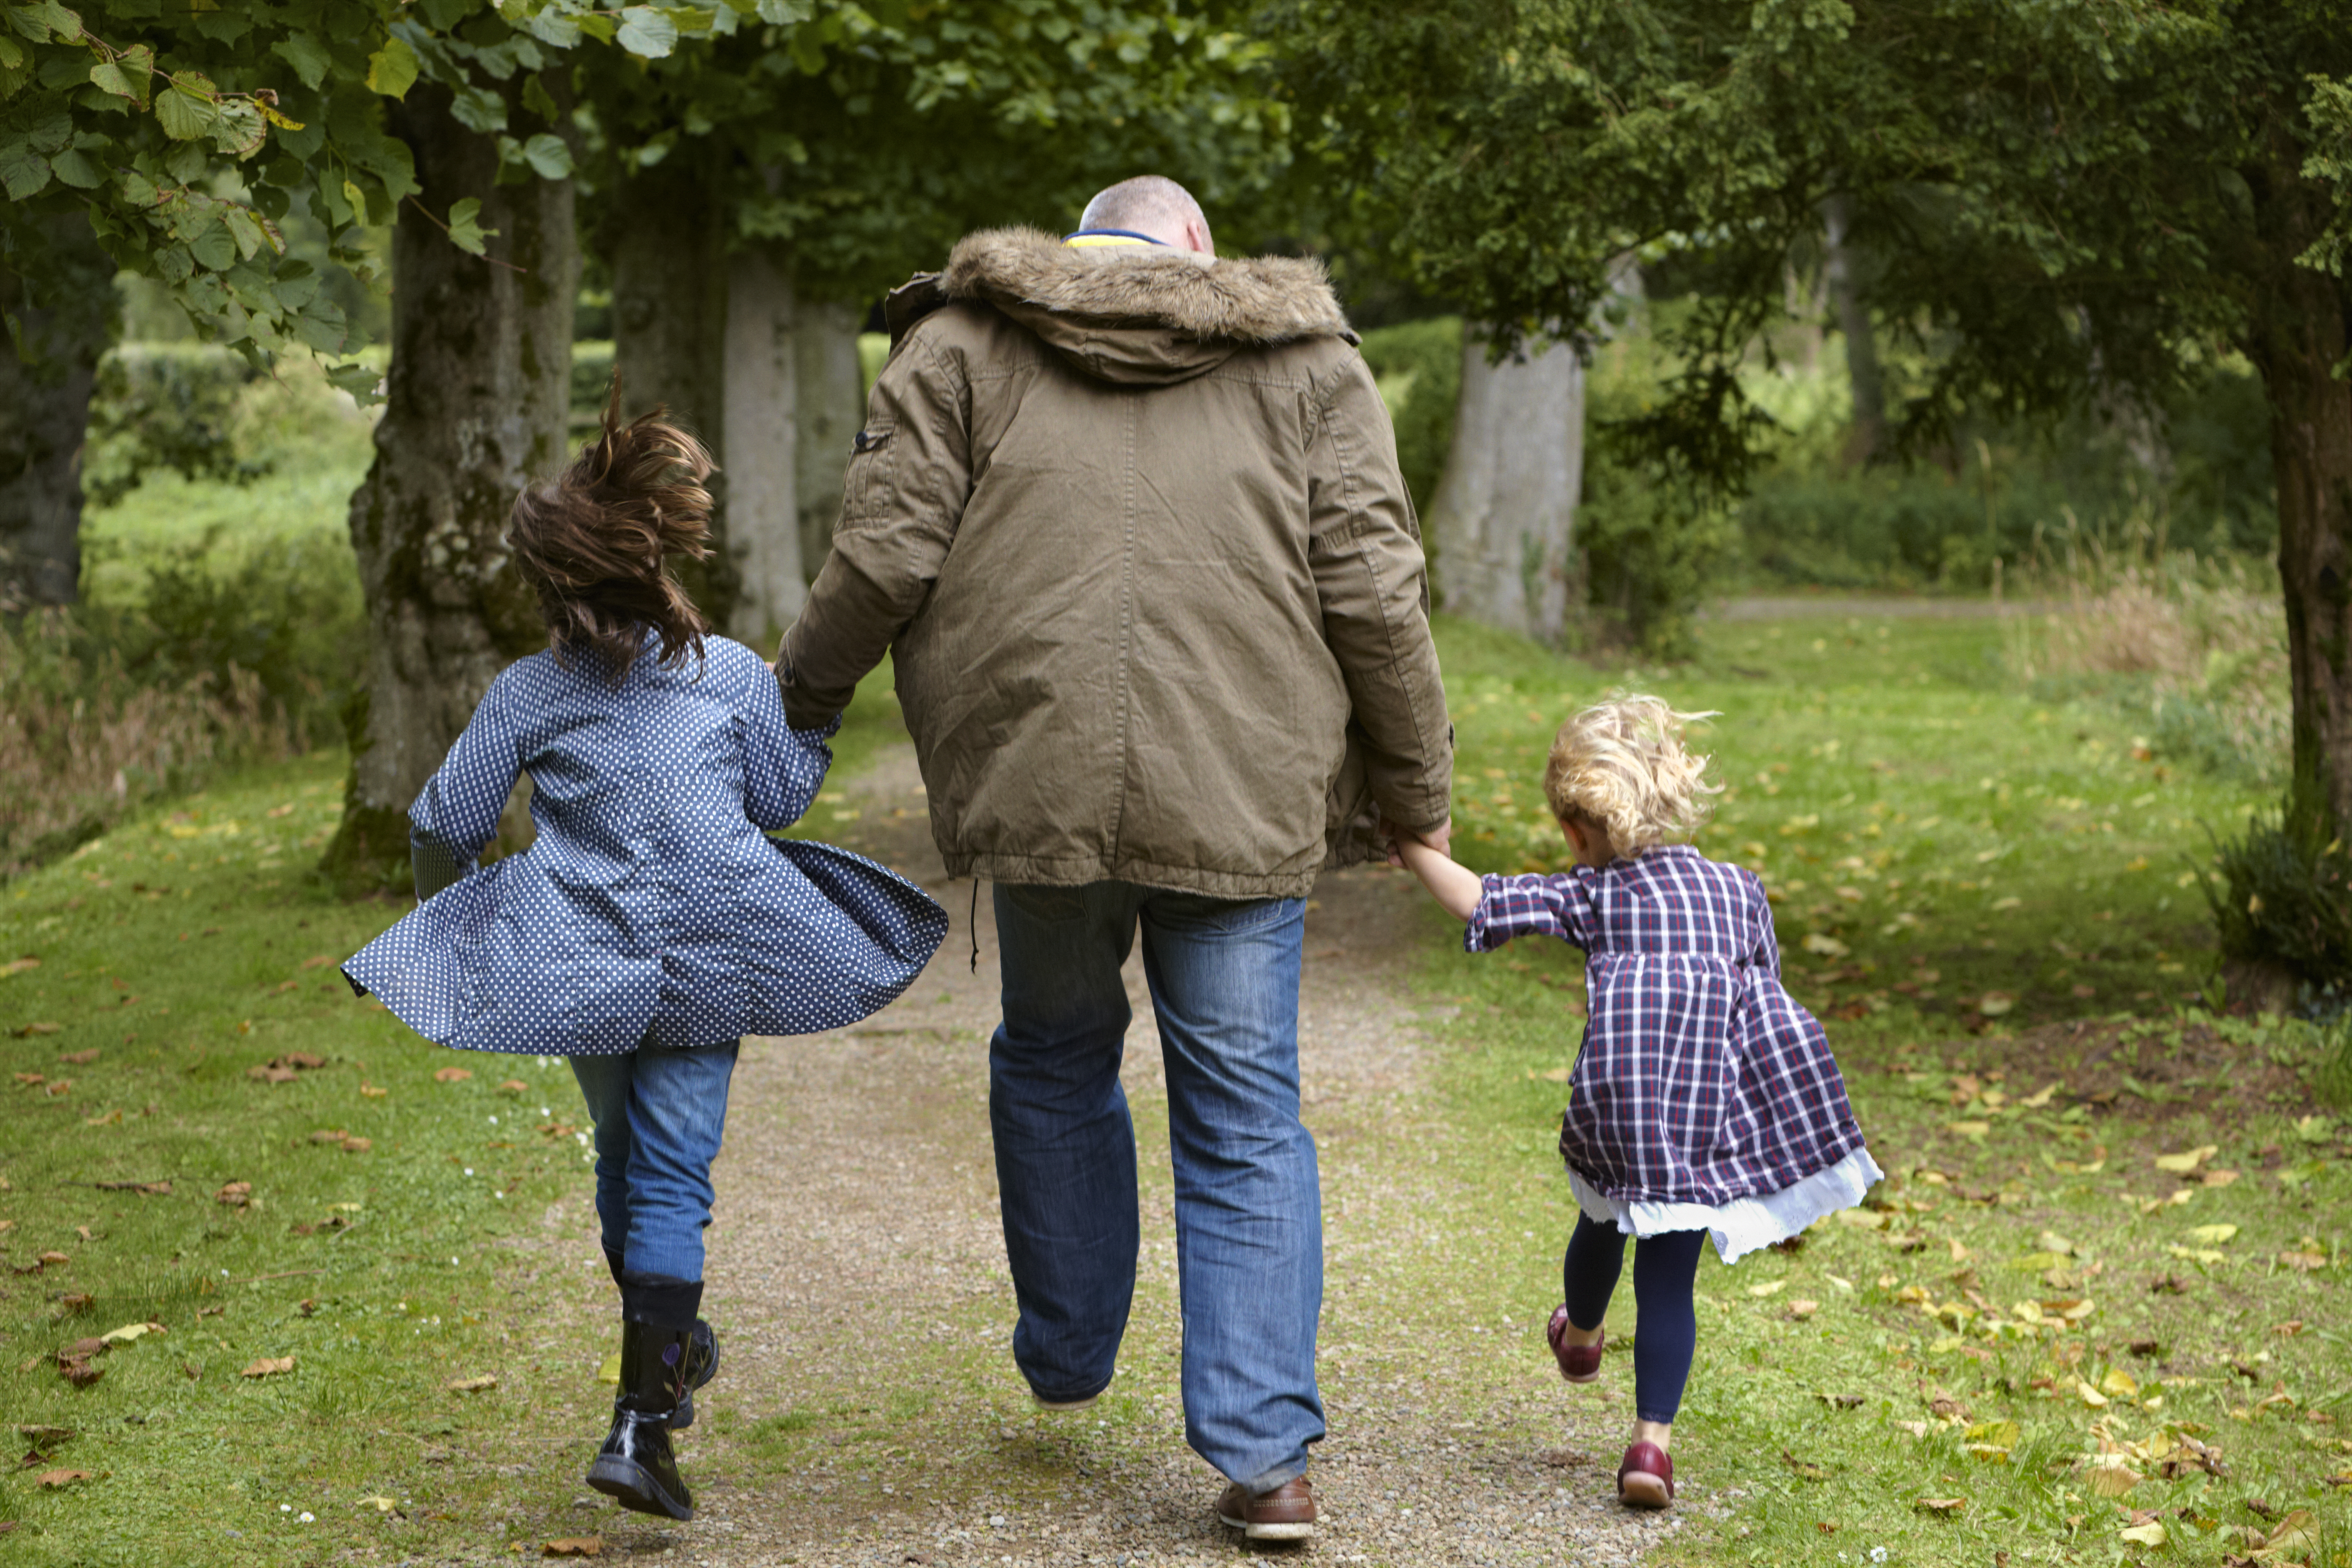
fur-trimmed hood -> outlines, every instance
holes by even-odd
[[[1100,379],[1129,385],[1186,380],[1213,368],[1239,350],[1329,336],[1356,342],[1318,261],[1290,258],[1214,258],[1153,246],[1074,247],[1038,229],[1007,228],[977,232],[958,242],[942,273],[918,279],[893,297],[889,314],[895,336],[932,308],[959,300],[988,303],[1033,331],[1076,366]]]

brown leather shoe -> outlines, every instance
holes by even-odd
[[[1291,1542],[1311,1539],[1315,1530],[1316,1508],[1308,1481],[1303,1474],[1262,1495],[1253,1496],[1241,1483],[1229,1484],[1218,1500],[1217,1510],[1222,1523],[1244,1531],[1249,1540]]]
[[[1564,1332],[1571,1325],[1565,1304],[1556,1308],[1547,1326],[1547,1340],[1557,1360],[1563,1378],[1570,1384],[1591,1384],[1598,1381],[1601,1357],[1606,1338],[1605,1333],[1590,1346],[1576,1346],[1565,1342]]]

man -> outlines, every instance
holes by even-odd
[[[991,1048],[991,1111],[1006,1242],[1020,1310],[1013,1353],[1041,1406],[1080,1407],[1108,1386],[1130,1307],[1139,1246],[1133,1130],[1118,1075],[1130,1012],[1119,972],[1139,931],[1167,1070],[1184,1336],[1182,1386],[1189,1443],[1229,1479],[1220,1516],[1261,1541],[1312,1535],[1307,1448],[1325,1433],[1313,1363],[1322,1279],[1315,1146],[1300,1121],[1297,1030],[1304,900],[1320,866],[1368,855],[1377,816],[1440,845],[1449,835],[1451,734],[1427,619],[1424,562],[1383,405],[1318,265],[1297,259],[1218,260],[1200,206],[1173,181],[1146,176],[1101,192],[1066,240],[1021,229],[976,233],[887,303],[894,343],[856,441],[834,545],[777,664],[794,725],[828,722],[887,648],[949,872],[993,880],[1004,1015]]]

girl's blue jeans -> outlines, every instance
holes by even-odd
[[[690,1283],[703,1279],[703,1230],[710,1222],[714,1191],[709,1172],[720,1144],[738,1042],[719,1046],[672,1051],[646,1047],[624,1055],[569,1058],[594,1125],[596,1204],[604,1250],[622,1258],[628,1275]]]
[[[1013,1356],[1037,1395],[1051,1402],[1087,1398],[1109,1384],[1137,1280],[1139,1233],[1136,1140],[1119,1075],[1130,1008],[1120,969],[1139,934],[1165,1065],[1182,1330],[1181,1389],[1189,1444],[1226,1477],[1263,1492],[1301,1473],[1325,1426],[1314,1370],[1323,1268],[1316,1148],[1301,1121],[1297,1032],[1304,907],[1300,900],[1223,900],[1111,880],[1078,887],[996,885],[993,897],[1001,949],[1004,1022],[992,1041],[990,1107],[1007,1251],[1019,1309]]]

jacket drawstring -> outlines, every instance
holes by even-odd
[[[979,879],[974,875],[971,910],[969,920],[971,943],[971,972],[976,976],[980,952],[977,933],[977,904],[980,887]]]

